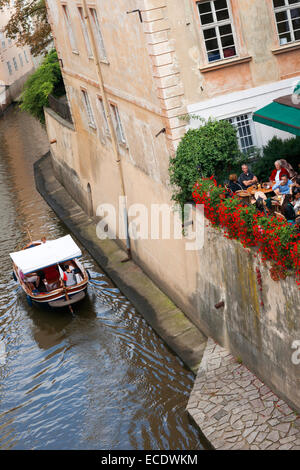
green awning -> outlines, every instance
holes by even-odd
[[[297,107],[286,106],[277,102],[272,102],[272,103],[262,108],[255,112],[253,116],[253,120],[260,123],[300,136],[300,109]]]

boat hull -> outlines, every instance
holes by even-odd
[[[83,281],[76,285],[70,287],[60,288],[53,291],[37,294],[39,295],[33,295],[22,281],[19,276],[16,266],[13,267],[14,279],[19,283],[23,290],[26,295],[27,301],[30,306],[33,305],[44,308],[57,309],[62,309],[69,306],[79,302],[83,300],[87,293],[88,282],[89,280],[87,272],[84,269],[84,277]]]

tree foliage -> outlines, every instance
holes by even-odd
[[[65,90],[57,55],[56,51],[52,50],[45,58],[40,66],[29,78],[25,84],[21,100],[22,100],[21,109],[28,112],[40,120],[43,124],[45,120],[43,110],[44,106],[48,106],[48,98],[50,94],[52,94],[57,97],[65,94]]]
[[[45,0],[16,0],[15,3],[14,9],[12,9],[12,15],[5,29],[6,36],[14,40],[16,40],[18,45],[22,46],[26,45],[30,47],[32,55],[36,56],[47,52],[47,48],[52,41],[51,28],[48,22]],[[0,8],[9,7],[11,0],[0,0]]]
[[[233,166],[240,165],[240,154],[236,132],[233,126],[226,120],[217,121],[210,118],[206,123],[197,129],[188,130],[177,148],[176,156],[170,159],[169,171],[171,184],[175,187],[175,191],[173,195],[173,199],[182,204],[192,199],[192,195],[193,187],[200,175],[207,177],[214,175],[220,180],[224,178],[225,174],[231,171]]]

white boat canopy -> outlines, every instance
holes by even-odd
[[[76,244],[70,235],[68,235],[55,240],[50,240],[40,245],[13,253],[10,253],[10,256],[19,269],[25,274],[27,274],[52,265],[79,257],[82,255],[80,248]]]

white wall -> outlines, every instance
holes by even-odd
[[[187,107],[189,115],[195,115],[200,116],[207,120],[210,116],[219,119],[224,119],[242,114],[251,113],[269,104],[275,99],[281,96],[292,94],[295,85],[300,80],[300,76],[285,80],[245,90],[216,97],[212,99],[188,105]],[[261,147],[265,145],[275,135],[282,138],[291,138],[292,134],[281,131],[269,126],[264,125],[259,123],[253,122],[253,126],[256,139],[256,146]],[[199,127],[199,121],[195,119],[191,119],[189,128],[195,128]]]

